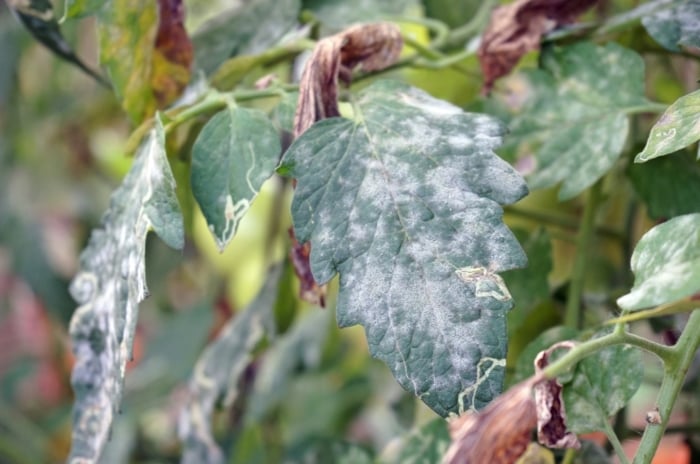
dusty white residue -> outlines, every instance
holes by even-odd
[[[512,299],[508,289],[501,276],[483,267],[464,267],[454,271],[463,282],[475,284],[475,297],[489,297],[501,301],[507,301]]]
[[[474,383],[458,394],[458,401],[459,415],[462,415],[465,411],[474,412],[476,411],[474,406],[475,398],[477,392],[479,388],[484,382],[488,381],[492,371],[498,367],[505,368],[506,364],[506,360],[489,357],[481,358],[477,365],[477,377]],[[490,363],[488,367],[482,371],[484,363]],[[464,403],[466,399],[468,402]]]

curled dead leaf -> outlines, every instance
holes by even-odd
[[[523,55],[530,51],[538,49],[543,35],[561,25],[572,23],[578,16],[597,3],[597,0],[519,0],[513,3],[496,8],[492,13],[490,21],[482,36],[482,40],[478,53],[484,78],[483,91],[487,94],[492,88],[495,80],[509,73]]]
[[[190,80],[193,57],[193,46],[184,26],[185,12],[182,0],[158,0],[158,27],[153,54],[151,85],[159,108],[163,108],[178,98]]]
[[[325,307],[325,299],[327,290],[326,285],[319,285],[313,277],[310,267],[309,257],[311,248],[309,242],[302,244],[299,243],[294,234],[293,228],[289,228],[289,233],[292,243],[290,251],[290,256],[293,268],[300,282],[300,288],[299,295],[301,299],[315,305]]]
[[[483,463],[500,464],[513,464],[525,452],[531,440],[531,434],[537,423],[537,414],[532,395],[532,388],[542,377],[534,376],[514,386],[491,403],[480,412],[468,412],[452,420],[449,425],[452,442],[443,459],[443,464],[479,464]]]
[[[400,54],[403,44],[402,38],[398,27],[390,23],[375,23],[352,26],[340,33],[323,39],[318,42],[304,69],[300,83],[299,98],[294,123],[294,138],[298,137],[316,121],[330,117],[339,116],[337,97],[339,78],[349,84],[352,70],[359,64],[364,71],[380,70],[396,62]]]
[[[562,393],[563,386],[555,379],[544,379],[534,385],[535,402],[537,411],[538,442],[550,448],[580,448],[580,443],[575,434],[567,430],[565,408]],[[575,342],[565,341],[556,344],[546,350],[539,353],[534,362],[537,376],[548,364],[552,353],[559,349],[571,349]]]

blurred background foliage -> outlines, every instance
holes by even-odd
[[[25,31],[0,2],[0,463],[62,462],[69,449],[72,397],[70,385],[71,353],[66,329],[75,306],[66,289],[77,270],[79,253],[132,160],[124,153],[132,126],[112,93],[75,68],[56,58]],[[297,300],[297,281],[287,268],[281,286],[286,293],[275,309],[280,338],[258,348],[242,382],[240,396],[231,409],[219,411],[214,425],[230,463],[273,462],[370,462],[378,455],[394,460],[413,429],[421,426],[436,427],[433,413],[398,386],[385,366],[369,357],[362,328],[338,329],[333,316],[333,301],[322,311]],[[177,462],[181,453],[175,427],[194,362],[221,327],[256,295],[270,260],[287,254],[288,197],[279,195],[281,181],[273,178],[263,189],[229,247],[221,255],[187,190],[181,194],[188,236],[185,252],[174,252],[156,239],[149,239],[146,264],[150,297],[142,304],[133,361],[129,366],[122,411],[115,423],[104,463]],[[514,228],[530,259],[530,269],[511,272],[505,277],[517,305],[510,315],[509,375],[523,349],[539,334],[561,322],[563,301],[575,251],[573,241],[582,203],[579,197],[560,203],[554,189],[539,190],[506,211],[506,222]],[[632,284],[627,265],[634,242],[656,220],[688,211],[663,209],[676,204],[657,197],[660,189],[648,188],[656,168],[680,173],[699,169],[691,155],[632,166],[631,159],[643,147],[653,116],[635,115],[628,148],[606,183],[616,184],[617,197],[607,200],[590,253],[591,264],[585,289],[586,318],[597,322],[614,312],[614,300]],[[647,97],[667,104],[696,87],[698,61],[661,52],[638,26],[621,33],[616,40],[643,53],[647,68]],[[498,92],[493,100],[479,98],[480,79],[477,60],[473,55],[454,67],[438,69],[405,69],[394,74],[438,97],[472,109],[500,113]],[[480,1],[391,2],[396,14],[429,15],[456,27],[468,21]],[[375,2],[304,2],[331,31],[352,20],[376,20]],[[61,29],[80,57],[96,70],[98,49],[94,17],[64,22]],[[220,12],[231,8],[230,1],[186,1],[188,31],[194,31]],[[653,393],[659,372],[647,369],[645,384],[630,408],[640,413]],[[585,19],[607,16],[633,7],[636,1],[605,1]],[[176,154],[192,140],[186,129],[199,130],[194,124],[168,139]],[[250,85],[269,71],[291,72],[288,62],[251,73],[245,79]],[[187,181],[187,161],[171,155],[176,178]],[[255,387],[259,372],[275,372],[268,389]],[[406,23],[403,28],[426,38],[424,27]],[[533,67],[538,57],[533,52],[519,66]],[[682,404],[697,406],[690,395]],[[270,238],[269,228],[282,232]],[[514,162],[505,149],[500,155]],[[264,101],[255,104],[269,110]]]

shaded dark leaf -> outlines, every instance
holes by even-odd
[[[496,79],[508,74],[524,54],[539,48],[541,37],[558,26],[571,23],[582,13],[595,4],[598,0],[518,0],[511,4],[496,8],[492,14],[491,19],[483,35],[478,54],[484,78],[483,90],[486,94],[491,90]]]

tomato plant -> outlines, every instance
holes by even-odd
[[[41,97],[71,107],[67,114],[55,109],[62,151],[87,152],[73,168],[85,171],[74,183],[55,175],[66,191],[89,203],[88,175],[114,182],[108,205],[97,195],[87,209],[106,209],[100,220],[61,208],[72,224],[91,226],[79,257],[69,254],[70,293],[78,306],[55,312],[57,338],[67,330],[73,355],[70,381],[74,393],[68,462],[135,461],[180,456],[184,463],[259,462],[514,462],[527,459],[566,462],[651,462],[682,397],[687,405],[680,429],[688,450],[696,452],[697,380],[692,368],[700,340],[700,182],[697,78],[700,6],[695,0],[611,1],[519,0],[499,6],[497,1],[394,0],[386,2],[299,0],[237,2],[233,7],[199,1],[66,0],[60,20],[48,0],[8,0],[7,7],[36,40],[65,61],[56,67],[85,89]],[[27,286],[47,308],[66,304],[65,286],[49,257],[56,252],[35,246],[39,261],[28,268],[26,230],[41,222],[40,210],[24,220],[23,191],[14,181],[40,146],[16,120],[24,98],[38,102],[30,44],[2,57],[28,84],[12,98],[12,78],[0,79],[0,101],[12,102],[0,124],[10,136],[1,149],[7,187],[0,211],[10,281]],[[32,456],[8,441],[6,455],[31,462]],[[634,457],[625,452],[624,441],[642,432]],[[95,47],[100,63],[75,51],[78,45]],[[605,435],[601,444],[587,439],[593,431]],[[641,411],[650,386],[657,396]]]

